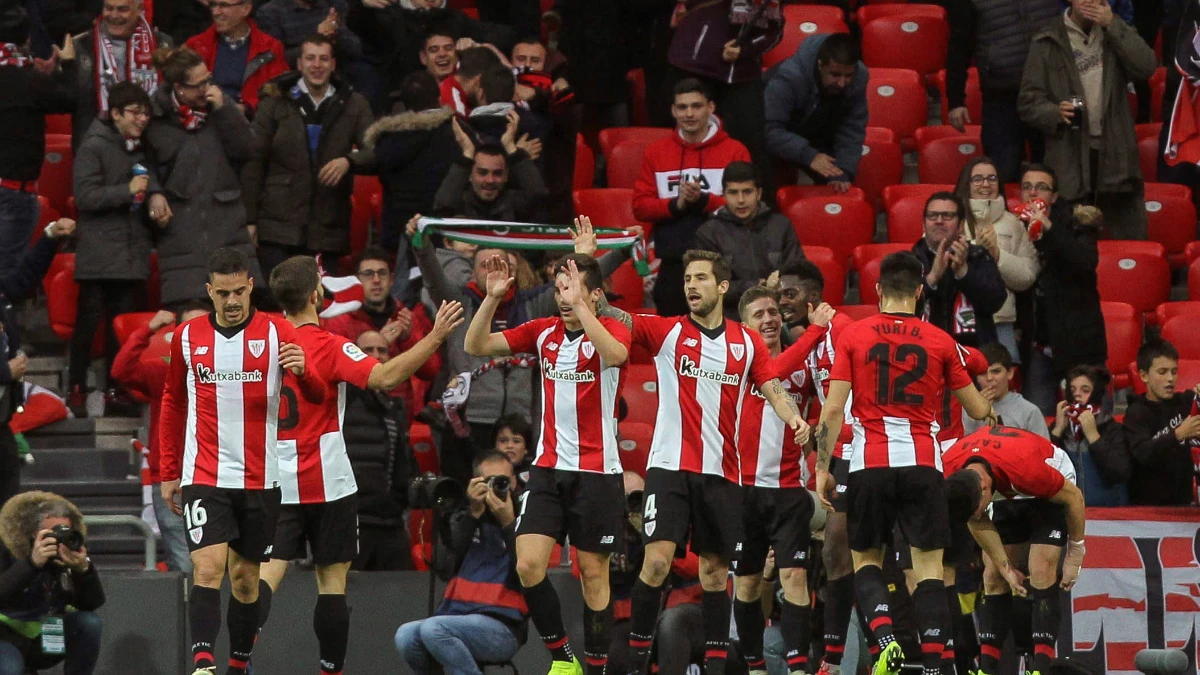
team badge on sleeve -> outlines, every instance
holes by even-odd
[[[359,362],[367,358],[368,355],[354,344],[349,342],[343,344],[342,350],[344,354],[355,362]]]

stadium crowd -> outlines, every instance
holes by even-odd
[[[399,627],[395,645],[413,671],[471,673],[516,654],[531,618],[560,675],[658,672],[838,673],[855,605],[878,673],[895,673],[906,658],[930,673],[995,673],[1009,631],[1028,671],[1049,674],[1063,589],[1082,563],[1084,507],[1197,505],[1200,473],[1200,301],[1172,301],[1172,277],[1200,293],[1195,162],[1179,161],[1200,138],[1193,108],[1198,8],[1182,0],[941,0],[936,5],[764,0],[157,0],[0,0],[0,260],[0,501],[20,493],[18,441],[8,421],[21,410],[28,359],[20,324],[39,288],[68,359],[62,402],[74,418],[148,415],[148,478],[170,568],[193,574],[190,616],[197,673],[211,672],[223,577],[230,576],[230,672],[242,674],[290,559],[312,556],[321,595],[313,614],[324,673],[341,673],[349,624],[346,570],[430,569],[451,582],[436,617]],[[278,357],[240,420],[277,420],[280,469],[252,466],[249,430],[235,497],[225,467],[227,407],[203,413],[205,386],[222,392],[223,341],[245,329],[251,355]],[[0,581],[0,621],[0,670],[29,651],[27,628],[56,604],[16,612],[25,585],[46,565],[42,534],[8,534],[0,512]],[[566,543],[585,599],[585,644],[573,652],[546,568]],[[436,549],[413,479],[449,477],[464,488]],[[68,547],[69,571],[100,587],[93,568]],[[74,506],[57,504],[45,518],[79,518]],[[978,597],[973,624],[959,594]],[[195,435],[197,419],[220,436]],[[888,340],[868,345],[868,326]]]

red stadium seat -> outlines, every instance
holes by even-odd
[[[894,140],[895,135],[891,130],[880,128],[868,127],[868,133],[864,144],[855,179],[855,185],[862,189],[868,204],[875,210],[879,210],[882,192],[888,186],[902,182],[904,174],[903,152],[899,143]],[[884,138],[882,134],[874,134],[870,133],[874,128],[886,133],[888,137]]]
[[[421,423],[411,423],[409,431],[409,445],[419,468],[422,473],[432,473],[436,475],[440,473],[440,464],[431,429],[428,425]]]
[[[1151,110],[1151,120],[1154,122],[1163,122],[1163,110],[1162,105],[1166,87],[1165,78],[1165,68],[1161,67],[1157,70],[1164,72],[1163,79],[1156,81],[1153,77],[1151,80],[1150,106]]]
[[[1137,139],[1139,140],[1150,137],[1157,138],[1160,134],[1162,126],[1162,122],[1153,122],[1149,123],[1135,124],[1135,134]]]
[[[1099,241],[1099,263],[1097,267],[1098,287],[1102,301],[1130,303],[1140,315],[1154,311],[1158,305],[1170,299],[1170,271],[1164,247],[1153,242]]]
[[[981,125],[967,125],[962,133],[950,125],[942,125],[924,126],[917,129],[914,136],[918,153],[922,152],[928,144],[935,140],[953,137],[969,137],[975,142],[981,142]]]
[[[838,312],[855,321],[865,319],[878,314],[879,310],[878,305],[858,304],[854,305],[843,305],[835,308]]]
[[[113,330],[120,344],[124,344],[134,332],[148,325],[151,319],[155,316],[156,312],[133,312],[115,316],[112,320]]]
[[[910,12],[909,14],[876,18],[863,25],[861,38],[863,62],[870,68],[901,68],[913,70],[924,76],[945,68],[949,35],[948,23],[944,17],[924,16]],[[915,5],[905,5],[910,8]]]
[[[616,307],[631,312],[641,311],[645,300],[645,293],[644,280],[637,272],[632,261],[627,261],[619,266],[610,277],[611,290],[622,297],[614,299],[611,304]]]
[[[867,264],[873,260],[880,260],[894,252],[911,250],[911,244],[889,243],[881,243],[879,244],[870,244],[856,247],[853,251],[851,256],[852,264],[852,269],[861,272]]]
[[[1187,245],[1197,238],[1197,213],[1192,201],[1186,198],[1161,196],[1154,199],[1146,199],[1145,204],[1148,220],[1148,237],[1150,241],[1161,243],[1166,249],[1172,268],[1181,268],[1185,266],[1186,257],[1184,253]]]
[[[622,142],[613,147],[610,154],[606,154],[607,163],[606,170],[608,188],[633,188],[642,169],[645,149],[654,141],[639,139]]]
[[[939,18],[945,20],[947,16],[945,9],[939,5],[923,3],[891,2],[866,4],[857,9],[855,16],[857,22],[860,26],[864,26],[874,20],[883,17],[891,17],[898,16],[902,17],[921,16]]]
[[[889,209],[895,202],[904,197],[917,196],[923,201],[936,192],[951,191],[956,187],[952,184],[897,184],[886,187],[882,194],[884,209]]]
[[[802,245],[827,247],[832,250],[838,263],[844,268],[851,252],[857,246],[871,243],[875,229],[875,216],[873,208],[861,198],[841,196],[804,198],[791,204],[784,213],[790,220]]]
[[[64,135],[70,137],[73,133],[71,114],[50,114],[45,116],[45,134]]]
[[[1178,363],[1178,376],[1175,387],[1175,392],[1181,392],[1191,389],[1200,382],[1200,360],[1194,359],[1181,358]],[[1136,363],[1132,361],[1128,366],[1130,378],[1133,386],[1133,392],[1140,395],[1146,393],[1146,387],[1138,375]]]
[[[1108,356],[1106,365],[1114,379],[1113,383],[1114,389],[1122,389],[1129,386],[1128,374],[1126,373],[1125,364],[1134,359],[1142,341],[1142,330],[1141,317],[1131,305],[1124,303],[1102,302],[1101,307],[1105,324]]]
[[[793,55],[802,43],[808,38],[818,34],[841,33],[848,33],[849,29],[845,22],[842,10],[838,7],[830,5],[815,5],[798,4],[783,6],[784,26],[781,41],[763,56],[763,69],[769,68]]]
[[[595,171],[595,155],[581,134],[577,134],[576,141],[576,150],[573,175],[573,188],[577,190],[590,188],[594,187]]]
[[[807,246],[802,246],[805,256],[821,270],[824,283],[823,300],[832,305],[840,305],[844,301],[845,285],[845,256],[839,256],[830,248],[822,246]]]
[[[43,236],[45,227],[60,217],[58,211],[51,206],[48,198],[40,195],[37,198],[39,203],[38,222],[31,236],[30,246],[34,244]]]
[[[432,545],[432,527],[436,517],[432,510],[422,510],[412,509],[408,515],[408,527],[409,539],[412,544],[414,563],[425,566],[425,560],[431,557]]]
[[[866,201],[866,194],[862,189],[853,186],[845,193],[840,195],[829,185],[787,185],[777,189],[776,196],[779,212],[785,213],[791,205],[803,199],[833,197],[842,197]]]
[[[66,137],[65,142],[57,141],[46,146],[44,161],[38,183],[38,194],[47,197],[50,203],[60,214],[74,218],[74,210],[68,200],[73,191],[72,178],[73,155],[70,143],[70,137]]]
[[[573,191],[574,206],[576,215],[587,215],[597,227],[625,228],[637,225],[643,228],[645,236],[649,238],[652,228],[651,224],[637,221],[632,209],[632,203],[634,192],[631,188],[591,188]]]
[[[882,257],[869,260],[859,270],[859,304],[869,305],[879,303],[879,296],[876,286],[880,277]]]
[[[982,146],[977,140],[969,136],[963,135],[938,139],[929,143],[918,155],[918,170],[919,180],[923,183],[949,183],[957,181],[962,170],[971,159],[983,155]]]
[[[1172,197],[1188,200],[1192,200],[1192,189],[1185,185],[1174,183],[1166,183],[1146,182],[1144,186],[1145,200],[1154,200]]]
[[[627,406],[627,414],[622,423],[638,422],[653,426],[655,422],[658,405],[657,377],[654,364],[630,364],[626,369],[625,380],[621,394]]]
[[[620,457],[622,469],[632,471],[643,477],[645,476],[647,462],[654,430],[653,422],[645,423],[624,421],[620,423],[618,429]]]
[[[617,145],[628,142],[639,142],[647,144],[670,136],[674,133],[673,129],[658,127],[634,127],[612,127],[604,129],[599,132],[599,143],[601,152],[606,158],[610,157],[612,152]]]
[[[1148,182],[1153,182],[1157,180],[1157,163],[1159,140],[1157,136],[1149,136],[1138,139],[1138,143],[1139,161],[1144,180]]]
[[[1175,301],[1161,304],[1155,309],[1156,324],[1162,326],[1173,317],[1187,315],[1200,320],[1200,301]]]
[[[924,83],[918,73],[912,70],[888,68],[872,68],[869,73],[867,93],[870,126],[884,127],[893,131],[900,140],[902,148],[912,149],[915,130],[926,124],[928,117],[928,102]]]
[[[629,71],[626,76],[629,92],[630,120],[634,126],[646,127],[650,125],[650,119],[646,97],[646,87],[644,69],[638,68]]]
[[[74,279],[75,261],[75,254],[58,254],[43,280],[47,301],[47,312],[51,327],[55,334],[64,341],[69,340],[74,328],[77,308],[78,286]]]
[[[868,126],[866,129],[865,142],[869,144],[874,143],[890,142],[895,143],[897,140],[895,133],[890,129],[883,127]]]
[[[887,242],[894,243],[912,245],[924,236],[924,209],[928,197],[916,196],[911,196],[900,199],[887,210]]]
[[[967,108],[970,121],[976,124],[980,124],[982,119],[982,97],[978,72],[977,68],[971,67],[968,71],[965,89],[965,107]],[[940,94],[941,106],[941,119],[945,125],[949,125],[949,103],[946,91],[946,70],[942,69],[936,75],[936,84]]]
[[[1161,337],[1177,348],[1182,359],[1200,359],[1200,331],[1196,330],[1197,323],[1200,323],[1200,317],[1192,315],[1181,315],[1169,319],[1161,328]]]

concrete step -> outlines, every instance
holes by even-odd
[[[27,490],[45,490],[65,497],[73,501],[101,497],[131,498],[140,508],[142,487],[138,478],[94,478],[76,476],[68,478],[43,478],[22,481],[22,489]]]
[[[26,435],[32,449],[71,448],[92,447],[114,449],[128,449],[132,438],[140,434],[145,424],[141,418],[121,418],[102,418],[67,419],[35,430]]]
[[[75,476],[84,476],[91,478],[125,479],[131,475],[140,475],[140,460],[134,465],[129,445],[124,449],[98,448],[47,448],[35,450],[33,454],[34,462],[23,467],[23,480],[27,482],[32,480],[65,478]]]

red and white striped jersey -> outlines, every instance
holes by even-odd
[[[176,329],[171,349],[170,370],[165,384],[160,424],[161,476],[164,481],[180,479],[182,485],[203,485],[223,488],[257,490],[276,488],[280,480],[277,452],[277,428],[282,369],[279,365],[280,345],[297,341],[295,329],[287,322],[252,310],[248,321],[234,328],[219,327],[213,314],[195,318]],[[306,399],[322,400],[324,384],[314,368],[306,368],[301,383]]]
[[[838,312],[833,318],[829,326],[823,330],[817,327],[819,339],[813,349],[809,353],[807,361],[818,404],[823,407],[828,393],[833,365],[837,358],[836,341],[846,327],[854,323],[852,319]],[[840,459],[843,455],[843,449],[851,443],[853,435],[853,418],[852,413],[853,391],[846,403],[842,431],[831,455]],[[811,325],[808,330],[814,330]]]
[[[704,329],[688,317],[666,317],[634,315],[633,338],[652,352],[657,375],[659,404],[647,467],[721,476],[732,482],[740,482],[741,474],[737,444],[739,415],[750,384],[761,388],[774,377],[768,349],[760,336],[728,318],[716,329]]]
[[[553,469],[613,474],[622,472],[616,434],[617,397],[623,368],[605,362],[583,330],[569,331],[560,316],[530,321],[502,333],[513,353],[533,353],[538,355],[542,379],[541,415],[542,425],[534,461],[535,466]],[[598,317],[601,323],[617,341],[629,348],[631,341],[629,329],[622,322],[606,317]]]
[[[920,466],[942,468],[936,418],[944,388],[956,390],[973,384],[966,368],[966,352],[944,331],[911,315],[882,314],[853,323],[843,330],[836,343],[836,355],[830,379],[850,382],[855,395],[851,405],[854,435],[850,452],[850,472],[869,468]]]
[[[363,352],[352,342],[312,324],[296,327],[296,341],[305,352],[306,366],[320,373],[326,384],[325,400],[318,404],[310,403],[299,396],[299,378],[289,372],[284,375],[278,426],[278,445],[282,500],[283,504],[307,504],[331,502],[356,493],[357,487],[342,433],[347,384],[366,390],[371,371],[381,364]]]

